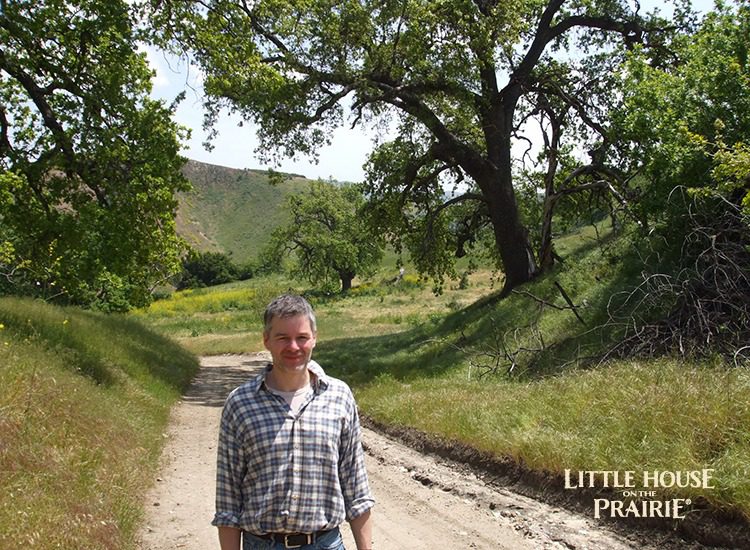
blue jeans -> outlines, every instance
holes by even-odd
[[[299,550],[345,550],[340,531],[337,527],[316,540],[313,544],[306,545],[299,547]],[[284,544],[271,541],[256,537],[249,533],[243,531],[243,550],[285,550]]]

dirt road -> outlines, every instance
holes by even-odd
[[[508,491],[490,487],[455,465],[420,454],[378,433],[365,429],[363,436],[369,476],[376,499],[374,545],[379,550],[448,549],[452,550],[475,549],[483,550],[566,549],[616,550],[649,547],[631,542],[602,528],[591,520]],[[206,550],[218,548],[216,530],[212,526],[216,441],[221,410],[226,395],[264,365],[268,359],[266,354],[203,357],[201,371],[180,403],[175,407],[167,438],[162,467],[147,498],[147,519],[139,537],[141,550],[164,550],[171,549]],[[356,548],[347,525],[343,530],[347,549]]]

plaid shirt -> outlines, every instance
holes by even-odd
[[[328,376],[316,362],[310,361],[308,368],[313,375],[312,390],[297,414],[293,414],[283,398],[268,391],[265,382],[266,371],[231,392],[223,409],[218,446],[216,494],[216,513],[211,524],[239,528],[256,534],[275,533],[309,533],[332,528],[369,510],[374,504],[365,469],[358,414],[351,390],[344,382]]]

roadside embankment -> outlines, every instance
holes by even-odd
[[[142,513],[143,492],[158,461],[170,409],[199,367],[197,359],[169,340],[150,331],[137,322],[118,315],[104,315],[73,308],[54,307],[39,301],[3,297],[0,301],[0,549],[35,548],[39,549],[64,548],[113,550],[131,547]]]

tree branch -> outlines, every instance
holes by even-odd
[[[0,155],[4,157],[5,156],[12,152],[13,148],[9,140],[9,130],[10,124],[7,118],[7,113],[4,106],[0,104]]]
[[[443,203],[437,207],[437,209],[432,212],[433,216],[437,216],[441,211],[446,209],[454,205],[465,201],[472,200],[481,202],[486,204],[487,202],[486,198],[480,194],[467,192],[461,195],[455,197]]]
[[[532,43],[521,62],[512,73],[509,83],[503,91],[503,95],[511,95],[519,93],[519,86],[529,78],[548,44],[573,28],[578,27],[614,32],[623,36],[626,46],[630,49],[634,43],[643,43],[644,34],[650,32],[672,30],[676,27],[648,27],[643,25],[635,19],[622,21],[610,17],[583,15],[573,15],[565,18],[553,26],[554,18],[560,10],[566,0],[551,0],[547,5],[539,21]]]
[[[4,51],[0,49],[0,67],[21,84],[27,92],[41,114],[44,124],[51,132],[55,140],[56,144],[69,162],[71,166],[75,166],[76,160],[72,143],[61,124],[57,119],[54,111],[51,106],[47,101],[43,89],[39,87],[31,76],[21,68],[13,64],[5,55]]]

